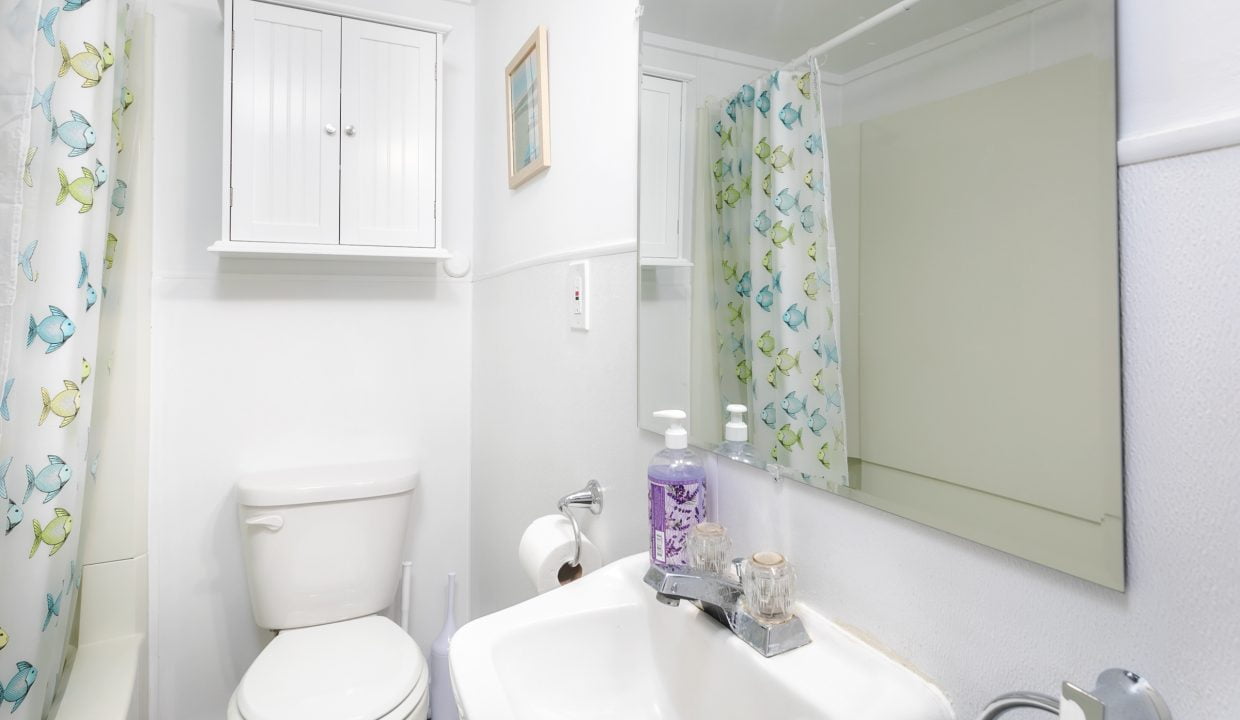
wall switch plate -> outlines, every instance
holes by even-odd
[[[589,313],[588,290],[589,271],[588,260],[569,263],[567,288],[568,314],[568,323],[570,328],[577,330],[588,331],[589,327]]]

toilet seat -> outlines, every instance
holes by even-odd
[[[416,643],[394,623],[384,617],[370,616],[347,621],[280,632],[249,668],[230,703],[229,716],[247,720],[341,720],[404,720],[426,705],[428,675],[426,662]]]

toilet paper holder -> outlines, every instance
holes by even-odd
[[[562,496],[558,502],[558,509],[571,523],[573,531],[575,547],[574,553],[569,565],[577,566],[580,561],[582,535],[578,522],[571,510],[575,508],[581,508],[588,509],[595,517],[603,512],[604,499],[602,487],[597,481],[592,479],[587,484],[584,489]]]

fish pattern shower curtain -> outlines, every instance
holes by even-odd
[[[819,486],[846,484],[847,459],[837,326],[838,298],[832,270],[833,239],[829,213],[830,197],[819,87],[815,72],[782,70],[742,87],[735,95],[710,108],[713,113],[709,157],[714,204],[711,222],[716,338],[722,402],[746,404],[751,410],[751,442],[767,461],[800,471],[802,481]]]
[[[101,314],[106,313],[109,276],[116,255],[123,252],[127,190],[123,127],[127,113],[136,100],[125,84],[132,54],[132,23],[141,13],[126,0],[44,0],[29,24],[7,29],[16,41],[33,48],[33,89],[28,88],[20,163],[0,165],[0,187],[16,179],[21,190],[18,232],[5,239],[6,259],[16,266],[11,322],[4,325],[0,411],[0,582],[0,716],[20,718],[46,717],[61,672],[80,572],[77,561],[84,496],[99,461],[99,449],[89,447],[94,387],[108,373],[107,362],[96,358]]]

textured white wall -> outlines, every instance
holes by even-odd
[[[1052,691],[1063,678],[1090,685],[1097,670],[1120,664],[1145,673],[1163,689],[1177,717],[1229,718],[1240,701],[1233,670],[1240,660],[1240,554],[1240,484],[1240,297],[1240,212],[1233,201],[1240,189],[1240,148],[1127,167],[1121,175],[1125,420],[1130,588],[1117,593],[795,483],[775,487],[764,475],[731,465],[716,472],[719,513],[736,535],[738,549],[771,544],[788,549],[799,564],[804,596],[821,611],[876,638],[935,679],[951,695],[961,718],[971,718],[992,695],[1018,688]],[[475,339],[494,333],[495,343],[475,357],[476,398],[474,415],[475,610],[491,610],[530,594],[522,576],[512,570],[514,532],[588,472],[607,476],[610,506],[593,531],[607,539],[609,557],[642,550],[644,467],[659,440],[649,432],[632,441],[632,349],[633,327],[592,336],[590,351],[620,363],[578,366],[553,360],[572,351],[568,339],[537,333],[537,352],[527,352],[526,337],[500,336],[502,319],[547,306],[563,275],[553,269],[543,285],[511,276],[478,284]],[[1240,8],[1225,0],[1120,0],[1121,125],[1125,134],[1149,132],[1240,111],[1240,52],[1228,35],[1240,22]],[[537,403],[520,418],[535,418],[529,431],[514,423],[492,428],[493,410],[520,383],[533,384],[515,396]],[[621,114],[623,95],[554,86],[560,102],[581,103],[597,96],[596,116]],[[629,28],[609,10],[629,2],[592,3],[600,17],[591,27],[596,46],[605,47]],[[512,46],[538,18],[532,2],[508,3],[526,18],[501,45]],[[478,463],[491,446],[508,455],[494,464],[497,477],[485,477]],[[593,67],[601,78],[613,77],[631,57],[621,54]],[[592,237],[573,232],[551,241],[557,249],[590,246]],[[550,208],[544,203],[496,216],[495,223],[510,222]],[[543,460],[574,469],[572,478],[540,470]],[[484,3],[479,11],[480,37],[490,37],[486,16],[496,5]],[[589,202],[587,193],[560,196],[558,208]],[[479,506],[507,502],[512,511],[480,515]],[[487,386],[482,379],[501,370],[507,384]],[[633,322],[618,306],[608,313],[615,323]],[[631,301],[620,288],[606,303]],[[573,63],[596,57],[584,48]],[[627,417],[599,419],[605,413],[630,413]]]
[[[461,571],[463,609],[467,595],[470,386],[470,284],[446,279],[433,264],[414,268],[327,261],[221,261],[205,249],[220,236],[218,213],[222,28],[216,0],[163,0],[156,5],[155,268],[153,307],[151,530],[153,718],[221,719],[229,696],[270,635],[255,628],[248,603],[233,489],[238,473],[245,469],[416,456],[423,476],[415,498],[406,554],[414,561],[414,636],[426,653],[443,619],[445,572]],[[473,6],[440,0],[366,0],[372,9],[447,23],[456,28],[445,44],[444,237],[447,247],[469,251],[473,217]],[[364,552],[367,539],[359,536],[356,550]]]

